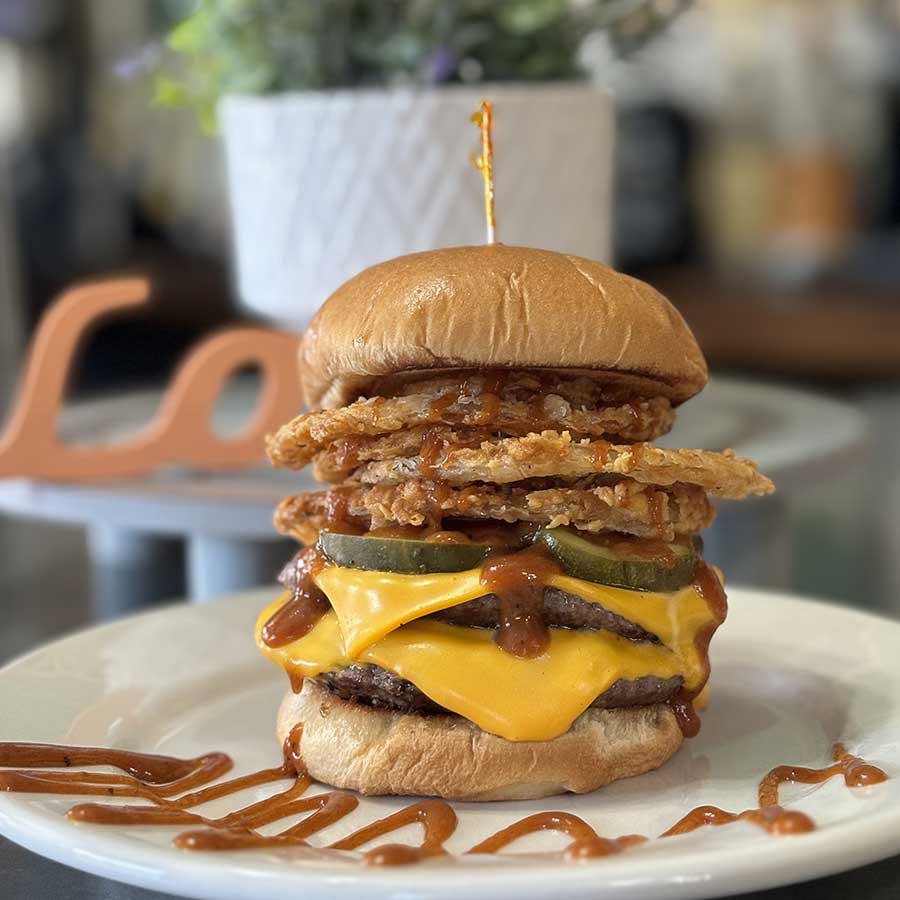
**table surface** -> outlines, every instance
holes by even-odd
[[[57,484],[16,479],[0,480],[0,510],[18,515],[85,524],[98,524],[158,534],[215,534],[235,538],[272,539],[271,510],[286,493],[315,488],[311,475],[261,467],[247,471],[211,473],[168,468],[151,477],[98,484]],[[853,407],[819,395],[771,384],[716,376],[701,396],[681,408],[673,432],[657,442],[663,446],[720,449],[732,447],[737,453],[755,459],[763,471],[777,483],[782,498],[826,476],[832,477],[866,440],[865,420]],[[121,440],[151,418],[159,400],[159,394],[151,391],[74,405],[61,416],[60,434],[69,441]],[[213,426],[222,434],[234,433],[247,417],[255,398],[255,384],[247,380],[234,383],[217,408]]]
[[[63,633],[90,623],[95,617],[91,605],[91,588],[84,537],[78,528],[16,522],[0,518],[0,592],[7,609],[15,610],[15,617],[0,630],[0,663]],[[61,900],[160,900],[164,895],[111,882],[50,862],[0,838],[0,895],[6,900],[25,900],[48,897]],[[855,871],[799,885],[746,895],[743,900],[841,900],[864,897],[873,900],[895,900],[900,892],[900,856]],[[48,582],[48,571],[52,571],[52,582]],[[39,595],[42,603],[33,602]]]

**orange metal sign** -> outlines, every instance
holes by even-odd
[[[18,396],[4,434],[0,438],[0,477],[29,477],[65,481],[93,480],[146,474],[166,464],[186,464],[205,469],[242,468],[258,462],[262,456],[264,436],[298,413],[302,404],[296,367],[298,336],[255,327],[238,327],[219,332],[196,345],[179,367],[165,393],[155,418],[132,440],[115,445],[90,448],[64,445],[57,436],[56,422],[65,394],[71,363],[90,326],[108,313],[142,306],[148,302],[149,287],[144,279],[121,279],[81,286],[64,294],[43,317],[30,350]],[[235,371],[251,363],[259,367],[263,384],[254,415],[242,433],[228,440],[215,435],[211,423],[213,407],[223,386]]]

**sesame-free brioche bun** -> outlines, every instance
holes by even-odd
[[[282,744],[297,723],[303,723],[299,752],[310,775],[319,782],[372,795],[422,795],[472,801],[534,799],[567,792],[586,793],[622,778],[641,774],[661,766],[678,750],[683,738],[674,714],[667,705],[606,709],[588,708],[566,733],[548,742],[513,742],[485,732],[467,720],[457,716],[404,714],[347,702],[309,678],[298,695],[288,691],[278,712],[277,735]]]
[[[700,391],[707,381],[707,365],[690,329],[675,308],[651,286],[600,263],[552,251],[494,244],[422,252],[392,259],[362,271],[332,294],[314,317],[300,344],[300,374],[306,401],[311,408],[341,406],[371,392],[380,379],[397,375],[469,368],[549,369],[582,372],[642,396],[664,396],[678,404]]]

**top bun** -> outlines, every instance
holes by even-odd
[[[300,373],[307,404],[312,408],[344,406],[361,395],[369,397],[380,378],[449,369],[496,368],[574,370],[644,396],[664,396],[678,404],[700,391],[707,382],[707,365],[693,335],[678,311],[653,287],[598,262],[546,250],[492,244],[422,252],[392,259],[364,270],[336,290],[315,315],[300,344]]]

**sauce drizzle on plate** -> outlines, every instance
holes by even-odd
[[[149,802],[137,806],[92,802],[75,805],[67,814],[72,821],[102,825],[193,826],[174,837],[176,847],[194,851],[208,851],[309,846],[306,839],[345,817],[359,805],[357,795],[338,789],[305,796],[312,783],[299,754],[302,726],[297,726],[285,741],[283,765],[212,784],[234,767],[230,756],[217,752],[187,759],[112,749],[24,743],[0,743],[0,790],[7,791],[142,799]],[[779,806],[779,786],[790,781],[815,785],[842,774],[848,788],[867,787],[887,780],[886,772],[849,753],[839,742],[832,749],[833,764],[819,769],[782,765],[771,770],[759,783],[759,808],[734,813],[709,805],[695,807],[659,837],[665,838],[741,820],[749,822],[774,835],[794,835],[812,831],[816,826],[806,814]],[[447,854],[444,845],[458,826],[454,807],[442,800],[428,799],[417,801],[342,838],[326,849],[336,851],[356,850],[410,824],[421,823],[424,837],[418,846],[395,843],[378,844],[361,855],[363,864],[375,866],[404,865]],[[617,854],[649,841],[647,837],[634,834],[615,837],[601,836],[581,818],[562,810],[526,816],[486,838],[465,853],[493,855],[530,834],[552,830],[572,839],[559,855],[562,860],[575,861]],[[249,789],[284,780],[292,781],[288,788],[214,820],[192,811],[196,806]],[[302,812],[310,814],[279,834],[261,834],[257,829]],[[119,769],[120,774],[70,770],[75,766],[109,766]]]

